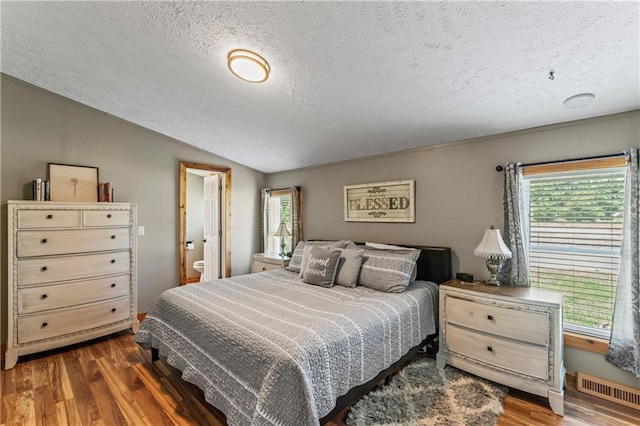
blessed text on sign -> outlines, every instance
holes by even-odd
[[[344,199],[345,221],[395,222],[415,222],[414,190],[415,180],[397,181],[344,186]]]

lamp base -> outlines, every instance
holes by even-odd
[[[282,258],[286,257],[285,248],[285,244],[283,241],[281,244],[281,252],[279,254]]]
[[[497,274],[502,266],[503,260],[499,258],[492,257],[487,259],[486,264],[488,269],[491,274],[491,279],[486,283],[490,285],[500,286],[500,282],[497,279]]]

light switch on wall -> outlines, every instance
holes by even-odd
[[[145,234],[145,227],[143,226],[138,226],[138,235],[140,236],[144,236]]]

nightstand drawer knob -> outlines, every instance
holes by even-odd
[[[48,267],[47,269],[47,266],[43,266],[42,268],[41,266],[41,272],[43,272],[47,271]]]
[[[46,219],[52,219],[53,217],[53,215],[52,214],[48,214],[46,217]]]
[[[267,270],[266,267],[262,267],[262,271],[266,271]]]
[[[114,239],[116,238],[116,235],[110,235],[112,236],[109,238]]]
[[[490,346],[488,346],[487,349],[489,352],[493,352],[493,348]]]
[[[111,311],[111,313],[115,313],[117,309],[116,308],[112,308]]]
[[[42,294],[41,297],[42,301],[43,300],[47,299],[48,295],[46,294]]]
[[[487,318],[488,320],[492,321],[493,320],[493,316],[492,315],[488,315]]]
[[[112,214],[107,214],[107,218],[111,218],[112,216]]]
[[[48,323],[47,322],[43,322],[41,326],[41,328],[44,328],[48,326]]]
[[[41,242],[43,244],[47,243],[47,239],[45,238],[46,239],[42,239]]]
[[[110,262],[111,263],[113,264],[117,262],[116,261],[115,259],[111,259]]]
[[[111,286],[111,288],[115,288],[116,287],[116,283],[112,283]]]

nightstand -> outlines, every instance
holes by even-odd
[[[290,258],[286,257],[282,257],[276,254],[264,253],[258,253],[253,255],[252,268],[252,273],[267,271],[269,270],[282,269],[288,266]]]
[[[541,289],[510,286],[491,286],[483,284],[468,285],[458,280],[450,280],[440,286],[440,334],[437,366],[442,369],[447,364],[489,380],[547,398],[554,413],[563,416],[563,394],[565,371],[563,360],[563,320],[562,315],[563,293]]]

